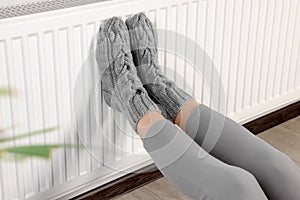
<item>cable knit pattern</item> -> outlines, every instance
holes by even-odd
[[[142,12],[131,17],[126,20],[126,24],[129,31],[131,49],[134,63],[137,69],[138,75],[152,100],[158,104],[162,105],[166,112],[165,117],[173,121],[179,112],[186,101],[193,98],[181,89],[164,75],[158,63],[157,44],[158,40],[157,35],[155,28],[151,22]]]
[[[136,130],[136,124],[145,114],[151,111],[159,111],[159,110],[155,103],[151,100],[137,75],[136,69],[133,63],[132,56],[130,52],[130,47],[128,31],[123,21],[120,18],[114,17],[107,20],[100,26],[97,41],[96,58],[101,75],[101,82],[102,90],[105,102],[110,106],[126,114],[129,121],[133,128]]]

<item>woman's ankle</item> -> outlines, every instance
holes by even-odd
[[[190,99],[185,103],[180,111],[177,115],[174,120],[174,123],[179,126],[182,130],[185,130],[185,126],[189,117],[190,113],[198,106],[201,105],[194,99]]]
[[[146,114],[138,121],[137,126],[137,131],[140,136],[142,140],[144,139],[148,131],[152,126],[156,122],[160,120],[165,119],[161,114],[162,113],[156,112],[149,112]]]

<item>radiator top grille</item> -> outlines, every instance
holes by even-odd
[[[54,10],[69,8],[89,4],[100,2],[106,0],[47,0],[45,1],[40,1],[21,4],[0,7],[0,19],[1,19],[20,16],[38,13]]]

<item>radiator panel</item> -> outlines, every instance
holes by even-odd
[[[0,87],[13,88],[17,95],[0,99],[0,128],[11,127],[3,134],[11,136],[52,127],[60,127],[53,132],[5,143],[3,147],[33,144],[82,144],[85,148],[61,148],[54,151],[50,160],[32,158],[18,163],[15,157],[10,157],[11,160],[0,160],[0,199],[66,199],[92,188],[105,183],[152,162],[138,137],[133,131],[123,115],[106,106],[100,91],[101,84],[96,81],[100,78],[98,72],[89,70],[96,64],[94,56],[95,38],[99,25],[107,18],[115,15],[124,18],[143,10],[159,29],[159,61],[168,77],[194,96],[198,101],[224,113],[242,124],[300,99],[300,57],[299,53],[300,41],[300,27],[299,0],[279,1],[258,0],[248,1],[227,0],[221,1],[214,0],[206,1],[176,0],[159,1],[133,0],[116,0],[22,16],[0,19]],[[204,62],[195,68],[192,63],[187,62],[186,57],[190,57],[194,62],[199,59]],[[224,89],[226,108],[221,105],[221,91],[223,85]],[[206,52],[208,57],[214,63],[206,62],[202,57],[201,50]],[[170,52],[166,46],[170,43],[174,44],[175,52]],[[222,84],[211,81],[220,74]],[[171,37],[168,31],[178,32],[177,36]],[[180,41],[180,35],[186,37],[185,41]],[[188,40],[193,40],[195,44],[191,45]]]

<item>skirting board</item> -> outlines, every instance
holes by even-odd
[[[156,167],[155,164],[150,164],[152,165],[147,166],[142,169],[132,173],[126,175],[116,180],[106,184],[87,192],[72,198],[72,200],[84,200],[82,199],[94,200],[103,199],[101,200],[111,199],[129,192],[143,186],[160,178],[163,176]],[[284,122],[296,117],[300,115],[300,101],[299,101],[292,104],[268,114],[242,125],[256,135],[264,131]]]

